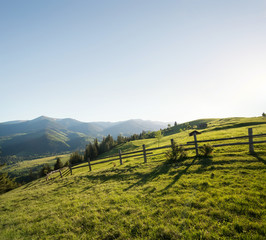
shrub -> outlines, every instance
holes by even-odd
[[[209,157],[212,156],[213,151],[213,147],[209,144],[204,144],[200,149],[200,154],[205,157]]]
[[[170,150],[165,153],[166,157],[168,160],[177,161],[183,159],[187,157],[187,155],[183,147],[179,145],[174,142],[173,143],[171,147],[171,150]]]

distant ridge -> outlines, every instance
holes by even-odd
[[[140,133],[143,131],[154,131],[167,126],[167,123],[142,120],[136,119],[118,122],[81,122],[77,120],[69,118],[62,119],[52,118],[45,116],[41,116],[32,120],[23,121],[19,120],[0,123],[0,145],[2,156],[13,155],[23,156],[43,154],[50,154],[83,149],[88,142],[96,137],[100,139],[104,136],[111,135],[115,138],[120,134],[127,136]]]

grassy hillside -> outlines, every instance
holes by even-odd
[[[143,158],[127,159],[121,167],[117,162],[115,167],[112,162],[93,166],[93,171],[88,173],[88,167],[80,168],[73,171],[73,175],[67,175],[62,178],[54,174],[54,179],[47,182],[42,178],[0,196],[0,239],[265,239],[266,231],[265,203],[266,199],[265,185],[266,181],[266,143],[255,145],[256,155],[248,154],[248,145],[216,148],[212,158],[194,158],[194,151],[189,151],[189,158],[181,162],[170,162],[163,156],[148,157],[148,162],[144,165]],[[253,127],[253,134],[266,133],[266,118],[234,119],[212,120],[202,134],[198,136],[199,140],[205,139],[246,135],[248,127]],[[115,152],[120,148],[124,151],[138,149],[145,143],[147,147],[156,147],[158,143],[155,139],[133,141],[117,148],[111,154]],[[186,131],[162,138],[160,146],[169,145],[171,137],[180,143],[193,140]]]
[[[50,166],[54,166],[57,157],[59,157],[62,161],[64,163],[69,160],[69,158],[70,154],[65,154],[63,155],[56,155],[56,156],[40,158],[32,160],[27,160],[13,164],[4,166],[1,170],[4,172],[8,172],[10,176],[16,178],[16,181],[21,183],[22,182],[28,182],[34,179],[38,178],[40,170],[45,163],[49,164]]]

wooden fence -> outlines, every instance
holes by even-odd
[[[72,169],[70,165],[69,167],[65,167],[52,171],[47,174],[46,175],[46,181],[48,181],[50,176],[51,175],[58,172],[60,173],[60,175],[61,179],[64,175],[68,175],[70,173],[72,176]]]
[[[250,128],[248,130],[248,135],[244,136],[233,137],[227,138],[214,139],[206,140],[202,140],[198,141],[196,137],[196,134],[194,134],[194,141],[188,142],[186,143],[189,145],[195,145],[196,153],[196,155],[198,155],[198,151],[196,150],[200,147],[198,147],[198,143],[204,143],[221,141],[225,141],[239,139],[247,139],[248,137],[248,142],[241,142],[231,143],[215,144],[211,146],[214,147],[230,146],[237,145],[249,145],[249,153],[254,153],[254,144],[265,143],[266,143],[266,141],[254,141],[254,138],[265,137],[266,135],[266,134],[261,134],[253,135],[253,130],[254,129]]]
[[[81,165],[69,166],[69,171],[72,176],[72,169],[76,169],[84,167],[89,167],[89,171],[92,171],[92,166],[95,165],[110,162],[119,161],[121,166],[123,164],[123,160],[129,158],[143,157],[144,163],[147,163],[147,157],[155,156],[165,154],[165,152],[155,153],[153,152],[162,149],[172,148],[175,140],[171,139],[171,144],[165,146],[154,148],[146,148],[145,143],[142,147],[142,150],[135,151],[123,153],[119,150],[118,154],[95,160],[91,161],[88,158],[88,165]],[[203,146],[198,145],[204,143],[217,142],[241,139],[248,139],[248,142],[241,142],[227,143],[210,145],[215,148],[218,147],[228,146],[241,145],[249,145],[249,151],[251,154],[254,153],[254,144],[266,143],[266,141],[254,141],[254,138],[265,137],[266,134],[261,134],[253,135],[253,131],[251,127],[248,130],[248,135],[244,136],[240,136],[227,138],[214,139],[204,140],[197,140],[196,131],[193,135],[194,137],[194,141],[190,141],[185,144],[179,144],[184,147],[184,150],[195,150],[197,157],[199,154],[197,150]],[[63,177],[62,173],[62,169],[58,169],[49,173],[47,178],[48,180],[49,175],[59,171],[62,178]]]

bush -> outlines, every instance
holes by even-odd
[[[171,147],[171,150],[167,151],[165,154],[166,158],[169,160],[176,161],[181,160],[187,157],[187,155],[183,147],[179,145],[174,142],[173,143]]]
[[[204,144],[200,149],[200,154],[205,157],[209,157],[212,156],[213,151],[213,147],[209,144]]]

